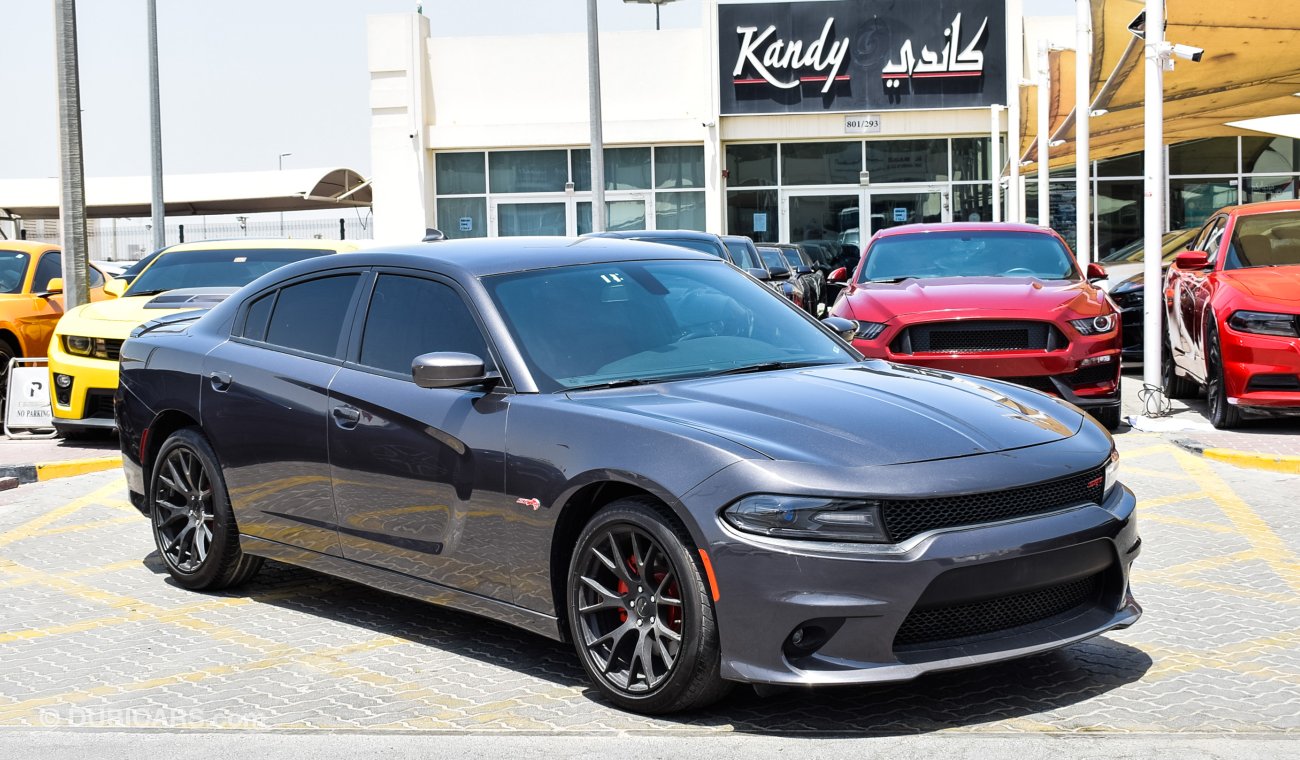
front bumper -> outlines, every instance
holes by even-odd
[[[1266,412],[1300,412],[1300,339],[1288,337],[1239,332],[1224,325],[1220,331],[1226,386],[1229,402],[1250,411]]]
[[[53,421],[56,429],[69,430],[97,428],[110,429],[114,427],[112,399],[118,384],[118,361],[71,355],[62,349],[61,336],[56,334],[51,342],[48,362],[50,373]],[[60,374],[72,377],[71,388],[61,389],[55,381]]]
[[[737,532],[720,522],[708,548],[719,591],[716,607],[723,654],[722,675],[730,680],[770,684],[840,684],[906,681],[927,673],[1011,659],[1065,646],[1136,622],[1143,612],[1129,590],[1129,569],[1140,550],[1133,493],[1118,484],[1102,504],[1086,504],[1049,514],[972,527],[931,532],[891,547],[772,540]],[[1043,616],[1005,613],[1011,624],[972,631],[962,626],[1018,605],[1040,605]],[[1086,587],[1088,591],[1063,610],[1048,603],[1065,589]],[[811,650],[792,647],[793,633],[810,630]]]

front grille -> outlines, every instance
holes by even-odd
[[[124,340],[122,339],[103,339],[103,343],[105,350],[107,359],[114,361],[118,361],[120,357],[120,353]]]
[[[900,332],[891,344],[891,350],[899,354],[930,352],[955,353],[974,353],[1037,350],[1048,351],[1064,348],[1067,342],[1056,328],[1048,322],[1025,321],[969,320],[953,322],[941,322],[912,325]]]
[[[1258,374],[1251,377],[1248,383],[1246,392],[1267,391],[1300,391],[1300,376],[1283,374]]]
[[[113,402],[113,391],[101,389],[89,389],[87,393],[83,418],[114,419]]]
[[[1086,472],[1044,483],[1001,491],[912,500],[884,500],[880,501],[883,526],[892,542],[899,542],[931,530],[980,524],[1054,511],[1087,502],[1101,503],[1104,493],[1104,465]]]
[[[1096,385],[1116,381],[1117,377],[1117,365],[1114,361],[1103,364],[1093,365],[1079,369],[1068,377],[1067,382],[1072,386]]]
[[[1032,591],[972,603],[925,609],[913,609],[896,634],[894,641],[895,648],[985,636],[1046,620],[1099,600],[1104,586],[1105,571],[1087,577]]]

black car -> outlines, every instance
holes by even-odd
[[[770,283],[774,289],[803,310],[807,311],[808,295],[802,279],[797,273],[781,250],[769,245],[757,246],[760,256],[769,273]]]
[[[802,283],[806,294],[808,311],[815,316],[821,316],[825,309],[825,299],[824,276],[817,268],[807,248],[800,244],[784,243],[772,244],[780,250]]]
[[[730,250],[719,236],[711,233],[689,230],[619,230],[613,231],[586,233],[583,237],[599,237],[660,243],[708,254],[737,265]]]
[[[1117,458],[1109,434],[1075,408],[1016,385],[861,359],[849,344],[751,278],[713,257],[658,245],[603,239],[513,238],[458,241],[324,257],[287,266],[259,279],[196,320],[176,316],[140,327],[124,346],[116,408],[130,499],[149,516],[158,550],[175,584],[210,591],[249,580],[265,556],[490,617],[572,644],[591,679],[614,704],[650,714],[698,707],[720,698],[734,682],[805,685],[894,681],[1058,648],[1137,621],[1141,610],[1129,592],[1129,567],[1139,551],[1134,494],[1116,482]]]

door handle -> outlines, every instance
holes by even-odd
[[[356,427],[360,420],[361,414],[359,410],[353,407],[340,405],[333,408],[331,412],[333,418],[336,425],[343,429],[352,429]]]
[[[219,392],[224,392],[228,390],[233,381],[232,376],[228,373],[220,371],[210,373],[209,378],[212,388]]]

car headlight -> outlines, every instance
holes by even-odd
[[[724,510],[723,517],[732,527],[745,532],[774,537],[804,539],[888,543],[881,520],[879,502],[860,500],[772,495],[755,495],[741,499]]]
[[[1110,457],[1106,465],[1103,492],[1103,499],[1109,496],[1113,487],[1117,484],[1117,480],[1119,468],[1119,456],[1117,451],[1112,450]]]
[[[68,353],[80,356],[88,356],[92,353],[93,347],[93,342],[91,338],[79,336],[64,336],[64,348]]]
[[[1228,325],[1238,331],[1243,332],[1290,337],[1300,337],[1300,316],[1289,314],[1249,311],[1237,311],[1232,314],[1228,321]]]
[[[1105,334],[1116,328],[1118,322],[1114,314],[1106,314],[1090,318],[1070,320],[1070,324],[1081,334],[1087,336]]]
[[[107,341],[101,338],[92,338],[80,336],[64,336],[63,341],[65,350],[70,354],[108,360],[116,360],[115,356],[110,356]]]
[[[879,336],[884,330],[886,326],[884,323],[864,321],[859,321],[855,336],[856,339],[871,340]]]

